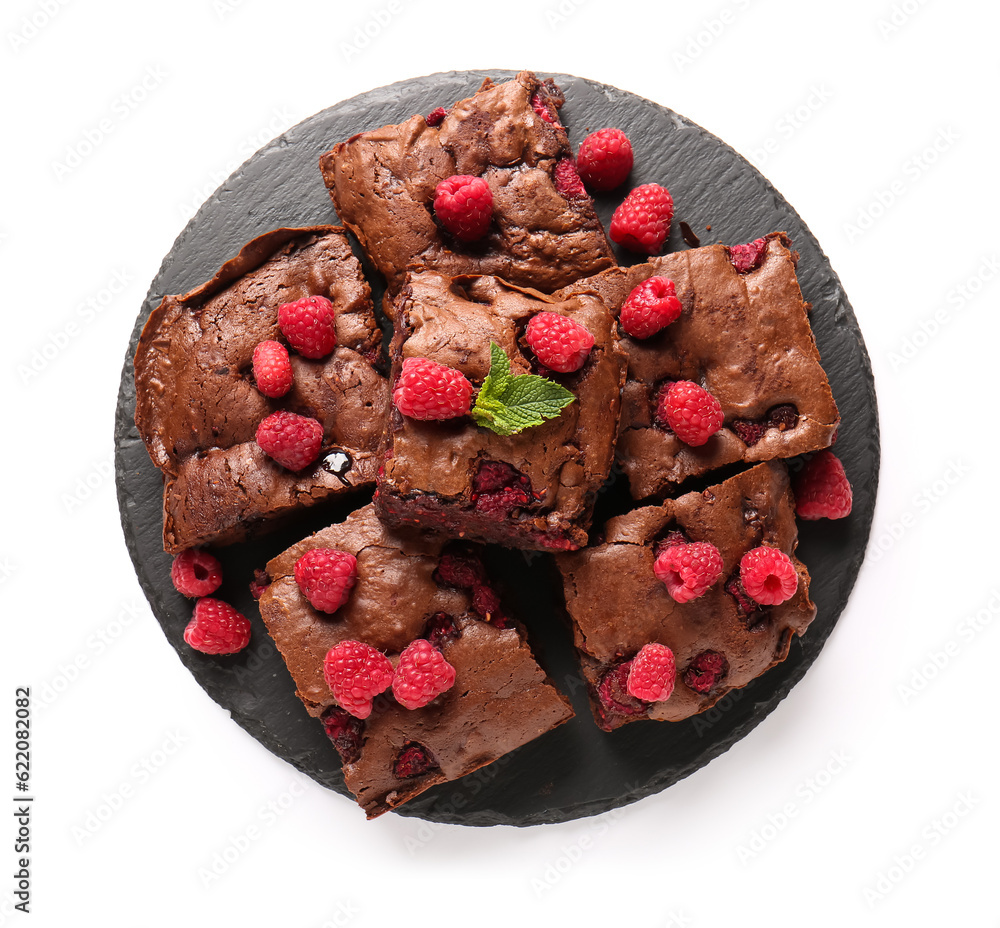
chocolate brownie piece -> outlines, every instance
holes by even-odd
[[[622,334],[621,343],[628,356],[628,373],[623,399],[618,455],[635,499],[660,496],[685,479],[737,461],[757,462],[829,447],[839,423],[839,414],[821,363],[796,275],[796,256],[785,233],[772,233],[754,243],[731,249],[719,244],[674,253],[627,268],[614,268],[558,292],[557,299],[588,291],[599,295],[617,313],[634,287],[653,275],[673,279],[683,310],[678,319],[650,338],[642,340]],[[689,447],[655,417],[660,390],[675,380],[690,380],[707,389],[720,403],[725,416],[723,427],[702,446]]]
[[[152,460],[165,476],[163,546],[170,553],[205,543],[233,543],[269,526],[278,518],[373,483],[388,396],[386,379],[377,371],[381,335],[373,311],[369,288],[340,226],[273,230],[251,241],[210,280],[186,294],[166,296],[147,320],[135,354],[136,424]],[[312,295],[327,296],[336,308],[337,348],[322,360],[309,360],[291,351],[295,384],[281,400],[268,399],[254,387],[251,354],[261,340],[282,340],[277,324],[278,305]],[[272,461],[255,443],[257,424],[278,408],[317,418],[324,426],[324,443],[317,463],[295,474]]]
[[[437,783],[454,780],[501,757],[573,717],[569,702],[553,687],[531,653],[523,628],[506,614],[482,564],[477,547],[385,528],[370,504],[282,553],[266,565],[270,583],[260,600],[260,612],[291,673],[299,696],[310,715],[321,719],[342,757],[345,782],[370,819],[402,804]],[[454,685],[423,708],[409,710],[397,703],[389,691],[376,698],[370,717],[358,720],[338,707],[322,671],[328,649],[345,640],[360,640],[386,653],[394,661],[411,640],[428,639],[457,671]],[[307,602],[294,578],[294,564],[308,549],[332,547],[357,556],[357,582],[347,602],[333,614],[319,613]]]
[[[640,719],[680,721],[707,709],[732,690],[742,687],[787,656],[793,635],[803,635],[817,612],[809,597],[809,576],[805,566],[793,556],[798,541],[793,501],[785,462],[775,461],[758,465],[702,492],[692,492],[658,506],[642,507],[607,522],[602,543],[578,552],[557,555],[567,606],[596,722],[607,731]],[[682,604],[675,602],[652,568],[661,547],[682,542],[709,542],[717,547],[724,563],[722,578],[700,597]],[[761,545],[777,548],[790,556],[798,574],[798,589],[792,598],[778,605],[760,606],[748,597],[739,582],[739,564],[744,553]],[[677,668],[676,688],[667,700],[650,703],[631,697],[626,688],[629,664],[639,650],[654,641],[672,649]]]
[[[418,421],[404,416],[394,407],[390,409],[383,466],[375,496],[379,513],[390,525],[412,524],[442,533],[523,548],[566,550],[584,546],[597,492],[610,475],[624,373],[624,357],[614,342],[612,315],[598,298],[587,294],[556,302],[536,291],[521,289],[493,277],[447,277],[429,270],[411,275],[396,301],[396,324],[391,348],[394,384],[405,358],[423,357],[459,370],[478,388],[490,370],[490,343],[495,343],[509,356],[513,375],[533,372],[533,355],[523,339],[528,321],[541,310],[562,314],[582,324],[596,339],[583,368],[572,374],[543,373],[571,391],[577,398],[554,419],[507,437],[477,425],[468,416],[446,421]]]
[[[564,99],[556,86],[526,71],[499,85],[487,79],[477,94],[453,105],[439,122],[419,114],[403,123],[364,132],[340,143],[320,158],[320,168],[340,220],[355,234],[394,294],[401,286],[408,266],[424,266],[449,274],[488,274],[548,292],[617,263],[589,196],[575,172],[570,144],[557,112]],[[456,240],[435,221],[432,205],[437,184],[454,174],[484,177],[494,194],[493,224],[484,239],[466,244]]]

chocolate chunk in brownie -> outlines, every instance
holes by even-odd
[[[553,687],[531,653],[523,627],[504,612],[476,546],[386,528],[369,505],[294,546],[267,563],[270,584],[260,600],[261,615],[283,657],[307,712],[321,720],[342,757],[345,782],[370,819],[400,805],[438,783],[454,780],[496,760],[571,718],[573,713],[566,699]],[[455,684],[422,708],[407,710],[388,691],[375,699],[370,717],[356,719],[338,706],[323,676],[323,662],[330,648],[345,640],[362,641],[386,653],[393,662],[409,643],[420,637],[433,643],[456,670]],[[333,614],[319,613],[306,601],[294,578],[294,564],[303,553],[317,547],[331,547],[357,556],[357,581],[346,603]]]
[[[840,419],[817,349],[796,275],[796,260],[785,233],[772,233],[753,243],[731,248],[718,244],[658,257],[629,268],[614,268],[557,292],[560,299],[581,293],[597,293],[617,313],[634,287],[653,275],[672,279],[683,308],[680,318],[644,341],[621,333],[621,343],[629,358],[617,453],[636,499],[661,496],[682,480],[738,461],[757,462],[829,447]],[[697,382],[720,402],[725,418],[723,427],[701,447],[687,446],[656,415],[659,392],[677,379]]]
[[[758,465],[702,492],[694,492],[611,519],[603,529],[604,543],[581,551],[556,555],[577,647],[597,724],[608,731],[640,719],[679,721],[708,709],[729,692],[742,687],[787,656],[792,636],[804,633],[817,612],[809,597],[809,577],[806,567],[793,555],[798,541],[793,502],[785,462],[775,461]],[[700,597],[684,603],[675,602],[652,568],[662,546],[686,542],[709,542],[718,548],[724,564],[721,578]],[[739,581],[739,562],[746,552],[760,546],[775,547],[791,557],[799,579],[794,597],[777,605],[759,606],[743,590]],[[663,702],[647,702],[631,697],[626,688],[629,663],[643,646],[654,641],[673,650],[677,675],[673,693]]]
[[[416,116],[403,123],[363,132],[339,144],[320,158],[320,167],[340,220],[355,234],[378,270],[386,277],[391,295],[401,287],[408,266],[431,267],[449,275],[488,274],[548,292],[616,264],[611,248],[590,199],[574,170],[570,143],[558,116],[563,97],[555,85],[526,71],[499,85],[487,79],[478,93],[453,105],[443,117]],[[433,206],[436,184],[455,174],[485,178],[493,194],[493,222],[485,237],[469,244],[458,241],[436,221]]]
[[[270,526],[278,518],[373,483],[388,396],[386,379],[377,371],[381,335],[374,316],[369,288],[340,226],[274,230],[251,241],[209,281],[183,295],[166,296],[148,318],[135,355],[136,423],[154,464],[164,473],[164,549],[172,553],[197,545],[231,543]],[[337,347],[327,357],[313,361],[290,351],[295,386],[282,399],[269,399],[254,386],[252,356],[257,343],[269,339],[283,341],[276,322],[279,305],[312,295],[329,297],[336,310]],[[324,426],[323,448],[315,464],[295,474],[272,461],[255,443],[257,425],[279,408],[318,419]]]
[[[397,299],[391,381],[396,382],[404,359],[421,357],[455,368],[479,388],[490,370],[490,342],[497,344],[509,358],[513,375],[540,372],[523,335],[530,318],[543,311],[558,313],[582,324],[596,340],[581,370],[569,374],[541,373],[565,386],[576,397],[556,418],[506,437],[477,424],[468,416],[445,421],[417,421],[390,409],[383,471],[379,476],[376,503],[380,516],[393,525],[411,524],[442,533],[523,548],[569,550],[585,545],[596,494],[608,476],[612,464],[625,360],[614,340],[612,315],[598,298],[585,294],[556,302],[535,291],[519,288],[492,277],[447,277],[431,270],[412,274]]]

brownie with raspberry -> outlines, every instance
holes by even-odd
[[[466,273],[491,275],[548,292],[616,264],[609,241],[574,166],[572,149],[559,115],[564,97],[556,85],[525,70],[509,81],[495,83],[487,79],[476,94],[427,116],[418,115],[400,124],[371,129],[340,143],[320,157],[320,168],[340,220],[356,235],[369,258],[386,279],[391,296],[401,287],[408,266],[424,266],[452,276]],[[482,236],[470,242],[447,228],[433,208],[437,186],[455,176],[484,180],[488,186],[492,219]]]
[[[182,295],[167,295],[149,316],[135,354],[136,424],[151,458],[164,475],[164,550],[173,553],[198,545],[233,543],[265,529],[282,517],[373,484],[388,395],[386,378],[378,371],[381,336],[368,287],[342,227],[320,226],[274,230],[252,240],[208,281]],[[323,358],[311,359],[291,350],[292,388],[280,398],[265,397],[253,377],[253,351],[263,341],[285,342],[278,325],[279,306],[315,295],[331,300],[335,310],[336,347]],[[295,471],[279,464],[257,445],[257,429],[266,418],[277,413],[300,417],[322,432],[314,462]]]
[[[267,565],[267,586],[258,604],[265,624],[283,657],[307,712],[321,721],[342,758],[345,784],[371,819],[397,807],[436,784],[457,779],[505,755],[568,720],[574,714],[567,700],[554,688],[532,654],[523,627],[506,612],[484,566],[480,547],[385,527],[370,504],[276,556]],[[406,709],[389,689],[374,698],[368,716],[362,719],[338,704],[323,671],[328,652],[345,642],[361,642],[388,656],[398,672],[400,654],[418,639],[430,643],[455,671],[453,684],[420,708]],[[339,550],[356,557],[356,581],[343,605],[331,614],[313,608],[295,579],[295,565],[307,552],[322,548]]]
[[[786,657],[793,638],[806,632],[817,611],[809,598],[809,573],[796,557],[797,527],[787,468],[782,460],[759,464],[702,492],[693,492],[613,518],[604,527],[601,543],[577,552],[556,555],[575,642],[597,725],[608,731],[641,719],[680,721],[707,710],[733,689],[741,688]],[[721,572],[716,568],[706,591],[686,601],[673,595],[654,567],[665,550],[687,544],[712,545],[721,557]],[[779,604],[762,605],[748,594],[740,568],[746,554],[761,548],[781,559],[792,574],[794,593]],[[629,693],[630,662],[649,644],[664,645],[672,651],[676,673],[672,693],[662,701],[646,701]]]
[[[718,244],[673,253],[627,268],[614,268],[557,292],[557,299],[590,292],[599,296],[618,314],[635,288],[655,276],[673,281],[681,314],[650,336],[642,338],[620,332],[628,364],[617,453],[635,499],[663,496],[684,479],[730,464],[788,457],[830,446],[840,419],[813,335],[796,272],[797,257],[786,234],[778,232],[744,245],[729,247]],[[676,381],[694,382],[721,404],[724,424],[701,445],[684,443],[658,414],[663,393]]]
[[[539,550],[572,550],[585,545],[596,494],[611,472],[625,364],[613,334],[614,319],[600,299],[586,293],[560,302],[489,276],[450,277],[428,270],[411,274],[396,300],[391,379],[396,388],[388,419],[383,466],[378,479],[376,502],[380,516],[391,525],[414,525],[446,535]],[[474,419],[479,398],[469,414],[431,421],[414,418],[400,391],[401,379],[409,378],[408,364],[432,362],[454,371],[471,386],[459,396],[467,409],[466,393],[481,389],[493,363],[491,343],[508,358],[512,375],[539,374],[564,388],[569,403],[554,418],[512,434],[501,434]],[[549,314],[549,323],[569,320],[573,330],[586,336],[586,342],[569,345],[573,358],[551,357],[543,341],[558,350],[567,345],[562,325],[553,325],[536,340],[529,330],[542,314]],[[561,374],[542,364],[536,350],[551,364],[580,368]]]

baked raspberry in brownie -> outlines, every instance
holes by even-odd
[[[534,549],[569,550],[585,545],[596,494],[611,470],[625,360],[614,341],[612,315],[598,298],[585,294],[557,302],[537,292],[518,288],[491,276],[449,278],[432,270],[412,274],[396,300],[391,380],[396,385],[406,359],[425,358],[461,372],[476,389],[481,387],[491,367],[491,342],[509,358],[513,375],[540,373],[569,390],[571,401],[556,417],[512,435],[498,434],[466,415],[445,421],[420,421],[390,408],[383,465],[375,497],[379,515],[391,525],[414,525],[447,535]],[[524,334],[531,320],[546,312],[574,321],[594,339],[580,370],[562,375],[541,367]]]
[[[260,612],[289,669],[299,695],[309,714],[321,720],[342,757],[345,782],[370,819],[402,804],[437,783],[453,780],[484,766],[568,720],[574,714],[565,698],[552,686],[531,653],[523,628],[505,612],[483,565],[478,547],[386,528],[369,505],[280,554],[266,565],[269,583],[260,600]],[[399,654],[416,638],[429,641],[455,670],[454,684],[419,709],[405,709],[388,690],[375,698],[369,717],[360,719],[338,705],[324,675],[324,659],[331,648],[345,641],[360,641],[384,653],[398,666]],[[332,614],[316,611],[306,599],[294,577],[294,565],[306,551],[328,547],[357,556],[357,580],[345,604]]]
[[[499,85],[487,79],[477,94],[431,116],[417,115],[403,123],[361,133],[337,145],[320,158],[320,168],[340,220],[356,235],[377,269],[386,277],[390,295],[400,289],[408,266],[425,266],[453,276],[464,273],[497,275],[513,283],[550,291],[616,264],[610,244],[575,168],[567,135],[558,118],[563,96],[555,85],[526,71]],[[437,184],[455,175],[485,178],[492,194],[493,219],[484,238],[464,243],[444,229],[433,208]]]
[[[164,549],[173,553],[199,544],[235,542],[269,526],[273,520],[373,483],[387,399],[387,381],[376,369],[381,336],[374,315],[369,288],[340,226],[273,230],[251,241],[207,282],[185,294],[165,296],[144,327],[135,356],[136,423],[154,464],[164,473]],[[269,399],[256,387],[253,376],[253,351],[262,340],[283,341],[277,322],[279,305],[316,295],[328,298],[335,308],[336,347],[327,356],[313,361],[292,350],[289,357],[295,383],[281,399]],[[273,461],[255,442],[256,431],[262,420],[281,409],[320,421],[323,432],[320,454],[313,464],[295,473]]]
[[[609,731],[639,719],[679,721],[709,708],[730,691],[744,686],[787,656],[792,637],[804,633],[817,612],[809,597],[809,577],[806,567],[794,557],[797,538],[794,504],[784,461],[762,463],[703,492],[692,492],[658,506],[642,507],[606,523],[602,543],[578,552],[556,555],[576,644],[597,725]],[[682,603],[675,599],[653,569],[657,559],[669,546],[706,542],[716,547],[723,563],[720,576],[702,595]],[[747,553],[762,546],[788,555],[798,584],[792,597],[776,605],[759,605],[742,584],[741,562]],[[653,642],[672,650],[676,669],[673,692],[666,700],[652,702],[634,697],[628,690],[629,665],[643,647]]]
[[[682,480],[737,461],[754,462],[787,457],[829,446],[840,419],[814,339],[796,275],[796,256],[785,233],[772,233],[755,242],[731,248],[718,244],[674,253],[627,268],[614,268],[559,291],[558,298],[589,292],[598,294],[617,314],[636,285],[656,275],[673,281],[682,307],[681,315],[649,338],[635,338],[621,331],[621,343],[629,358],[617,453],[636,499],[661,496]],[[723,426],[701,446],[687,445],[657,415],[660,392],[676,381],[692,381],[707,390],[722,405]]]

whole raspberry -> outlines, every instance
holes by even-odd
[[[427,705],[437,696],[453,686],[456,676],[455,668],[447,661],[441,652],[425,639],[415,639],[400,654],[392,684],[392,691],[397,701],[407,709],[417,709]]]
[[[445,229],[462,242],[473,242],[483,237],[489,229],[492,217],[493,195],[485,179],[470,175],[454,175],[438,183],[435,190],[434,212]]]
[[[322,358],[332,352],[337,343],[334,307],[330,300],[322,296],[317,295],[303,298],[291,303],[281,304],[278,311],[278,321],[279,329],[293,348],[304,357],[312,359]]]
[[[701,596],[722,577],[723,562],[721,554],[714,544],[703,542],[695,542],[689,544],[675,545],[665,548],[654,561],[655,576],[664,583],[670,596],[678,603],[685,603]]]
[[[653,276],[640,283],[630,293],[624,303],[620,312],[620,322],[625,333],[634,338],[645,339],[652,336],[677,319],[682,311],[682,305],[677,297],[674,282],[668,278],[660,276]]]
[[[403,362],[400,375],[393,392],[393,402],[402,414],[410,418],[421,420],[441,420],[453,418],[467,414],[471,407],[473,386],[460,371],[425,358],[406,358]]]
[[[853,492],[841,462],[830,450],[823,450],[810,459],[792,481],[797,515],[804,520],[814,520],[822,518],[838,519],[848,516],[852,510]]]
[[[569,373],[581,370],[595,342],[595,338],[584,325],[568,317],[551,311],[543,311],[533,316],[527,324],[525,335],[527,343],[541,364],[557,373]]]
[[[315,461],[321,450],[324,432],[322,424],[314,419],[285,411],[277,411],[264,419],[258,427],[256,434],[256,442],[263,451],[277,463],[292,471],[300,471]]]
[[[596,191],[609,191],[623,183],[633,166],[634,155],[630,141],[622,130],[615,128],[604,128],[587,136],[580,145],[577,157],[577,166],[580,176],[589,188]]]
[[[632,662],[628,674],[627,687],[629,694],[636,698],[649,702],[663,701],[669,698],[673,691],[676,677],[675,657],[670,647],[657,643],[650,643],[643,646]]]
[[[701,446],[722,427],[724,416],[721,406],[714,396],[692,381],[674,381],[667,390],[661,391],[657,412],[657,418],[668,425],[682,442],[690,446]]]
[[[259,343],[254,349],[252,361],[254,378],[258,389],[263,395],[272,398],[279,398],[287,393],[293,385],[293,375],[288,352],[284,345],[274,340],[266,340]]]
[[[729,259],[738,273],[745,274],[759,267],[765,259],[767,250],[767,239],[759,238],[752,242],[731,246],[727,250]]]
[[[776,548],[762,546],[753,549],[744,554],[740,562],[740,580],[744,590],[753,600],[762,605],[776,605],[788,600],[797,592],[798,576],[794,565],[788,555]]]
[[[222,569],[219,560],[207,551],[192,548],[182,552],[174,558],[171,568],[171,579],[175,587],[182,595],[193,598],[208,596],[215,592],[222,583]]]
[[[373,698],[385,691],[392,683],[394,672],[390,660],[380,651],[362,642],[348,639],[341,642],[329,650],[324,661],[324,678],[339,705],[356,718],[365,719],[371,714]]]
[[[614,212],[609,231],[612,240],[633,252],[652,255],[660,251],[669,234],[673,211],[672,197],[665,187],[655,184],[644,184],[633,189]]]
[[[355,584],[357,577],[356,558],[349,553],[331,548],[313,548],[299,557],[294,566],[294,577],[303,594],[314,608],[324,613],[334,613],[346,602]]]
[[[204,596],[196,602],[192,617],[183,634],[184,641],[194,649],[207,654],[232,654],[240,651],[248,645],[251,635],[251,626],[246,617],[224,601]]]

